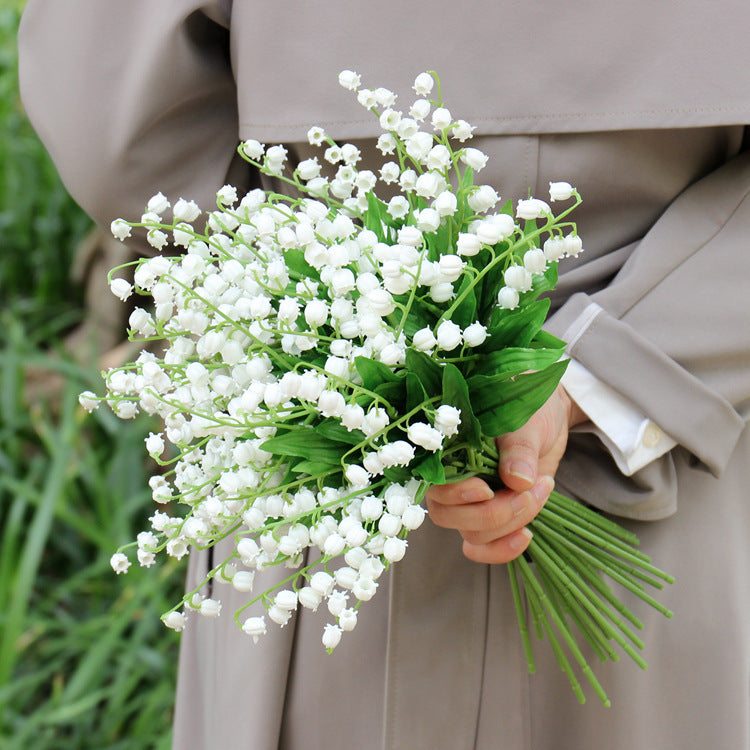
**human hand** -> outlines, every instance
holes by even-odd
[[[548,401],[518,430],[495,439],[500,455],[498,472],[505,489],[494,491],[481,479],[474,477],[455,483],[430,487],[426,495],[429,517],[439,526],[458,530],[463,538],[463,554],[471,560],[484,563],[504,563],[516,558],[525,550],[531,540],[531,533],[526,527],[541,510],[554,486],[554,477],[567,443],[569,428],[587,418],[563,387],[559,385]]]

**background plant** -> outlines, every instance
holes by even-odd
[[[106,413],[84,420],[76,395],[99,378],[94,367],[77,364],[64,353],[60,340],[83,316],[83,290],[69,281],[76,246],[92,225],[63,189],[53,165],[24,114],[18,95],[15,38],[23,1],[5,0],[0,10],[0,290],[2,305],[0,312],[0,745],[4,748],[169,748],[177,644],[145,610],[164,597],[164,606],[180,591],[182,574],[175,566],[166,566],[156,575],[130,575],[127,587],[113,577],[108,562],[112,547],[124,543],[142,524],[151,500],[144,478],[143,437],[152,426],[141,419],[124,426]],[[44,400],[28,389],[32,373],[44,383],[52,378],[67,383]]]

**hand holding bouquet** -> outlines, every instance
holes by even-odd
[[[556,216],[546,201],[531,197],[501,206],[494,188],[475,182],[488,157],[466,143],[473,127],[450,114],[439,97],[429,100],[437,77],[422,72],[414,83],[418,97],[407,114],[394,109],[395,95],[386,89],[364,89],[357,74],[345,70],[338,80],[379,118],[384,132],[377,141],[385,160],[378,174],[358,167],[360,153],[353,144],[338,145],[317,127],[307,136],[324,154],[288,167],[286,149],[249,140],[240,145],[239,153],[263,173],[291,185],[290,196],[256,189],[241,197],[229,185],[218,191],[218,209],[204,218],[193,201],[153,196],[140,222],[113,221],[112,233],[124,240],[134,227],[144,227],[150,244],[161,251],[170,242],[185,253],[139,260],[133,273],[136,293],[153,298],[153,308],[136,308],[129,319],[132,339],[166,342],[160,356],[145,349],[135,362],[105,374],[107,395],[82,394],[81,403],[89,409],[104,401],[123,419],[142,411],[161,417],[165,430],[146,439],[147,451],[164,469],[149,480],[155,501],[173,512],[157,511],[135,545],[138,563],[149,567],[161,551],[180,559],[191,545],[202,549],[231,538],[233,551],[207,574],[251,593],[256,571],[281,564],[291,573],[278,589],[249,595],[247,605],[234,614],[239,626],[257,641],[270,621],[284,627],[297,607],[327,610],[331,617],[321,639],[329,650],[356,624],[359,604],[376,594],[380,575],[408,552],[408,535],[425,520],[421,501],[428,487],[476,475],[496,483],[498,456],[494,438],[520,428],[551,396],[565,368],[564,344],[541,329],[550,303],[539,295],[555,287],[558,260],[581,253],[582,243],[568,217],[581,198],[568,182],[551,183],[550,199],[567,204]],[[531,526],[535,535],[525,554],[508,566],[529,665],[534,668],[523,596],[539,636],[546,634],[581,701],[583,696],[563,644],[605,702],[605,695],[575,642],[574,628],[585,636],[601,659],[618,659],[613,643],[640,663],[637,620],[610,590],[601,573],[660,608],[643,588],[669,579],[634,548],[634,537],[591,510],[555,492]],[[168,626],[180,631],[195,613],[217,617],[222,603],[201,593],[202,584],[162,618]],[[112,291],[125,300],[134,290],[126,279],[111,278]],[[117,573],[127,570],[129,559],[121,549],[111,559]],[[375,188],[379,181],[392,196],[381,201]],[[248,616],[246,609],[259,602],[266,613]]]

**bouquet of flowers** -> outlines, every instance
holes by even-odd
[[[377,143],[385,161],[377,174],[357,167],[361,152],[352,144],[339,145],[316,127],[307,136],[324,154],[289,167],[286,148],[247,140],[238,152],[261,172],[290,187],[287,195],[255,189],[240,197],[230,185],[217,192],[217,209],[204,216],[194,201],[153,196],[139,222],[113,221],[112,232],[123,241],[138,226],[158,251],[171,244],[185,252],[137,260],[132,281],[110,276],[111,291],[124,300],[134,292],[153,301],[130,314],[130,336],[147,345],[135,362],[105,373],[107,395],[81,394],[81,405],[91,410],[104,401],[124,420],[141,411],[160,417],[164,432],[147,436],[145,448],[162,469],[149,480],[158,509],[134,544],[139,564],[150,567],[160,552],[175,557],[231,539],[231,552],[162,619],[168,627],[181,631],[192,613],[217,617],[222,603],[201,591],[211,577],[251,593],[256,571],[283,564],[292,572],[277,588],[249,595],[247,605],[233,614],[239,626],[255,641],[266,632],[267,619],[283,627],[297,607],[328,609],[333,621],[323,627],[322,644],[330,650],[356,625],[359,604],[375,595],[380,575],[407,554],[408,534],[422,525],[426,512],[420,503],[428,487],[475,475],[497,482],[495,437],[517,429],[551,396],[566,366],[563,343],[541,329],[550,303],[539,295],[555,287],[558,260],[581,253],[582,242],[568,216],[582,199],[568,182],[551,183],[550,199],[568,204],[556,216],[546,201],[531,197],[501,206],[494,188],[474,182],[488,159],[480,150],[464,146],[474,129],[443,106],[437,76],[422,72],[413,84],[418,97],[406,114],[394,109],[395,97],[387,88],[363,89],[358,74],[344,70],[338,80],[378,117],[383,131]],[[581,504],[555,492],[531,526],[534,536],[525,554],[507,566],[530,670],[533,662],[526,607],[539,637],[547,636],[579,699],[585,699],[569,659],[577,663],[604,703],[607,699],[577,644],[574,631],[584,635],[600,659],[618,659],[617,646],[643,666],[637,621],[604,580],[616,582],[669,615],[644,589],[670,579],[636,550],[634,536]],[[111,557],[115,572],[125,572],[131,564],[124,547]],[[382,201],[374,190],[380,181],[391,196]],[[246,609],[260,602],[265,614],[248,616]],[[165,342],[160,356],[149,350],[149,342]]]

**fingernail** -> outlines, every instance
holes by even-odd
[[[532,469],[528,464],[521,462],[515,462],[510,464],[508,471],[510,475],[521,479],[530,483],[534,481],[534,473]]]
[[[494,492],[490,487],[486,485],[482,487],[475,487],[466,490],[461,493],[461,498],[464,502],[469,503],[480,502],[489,500],[494,497]]]
[[[509,541],[509,546],[515,551],[522,551],[526,548],[533,537],[532,533],[528,528],[524,527],[518,533],[513,535]]]
[[[537,482],[531,490],[536,500],[541,503],[547,499],[554,488],[555,483],[553,478],[549,476],[543,476]]]

